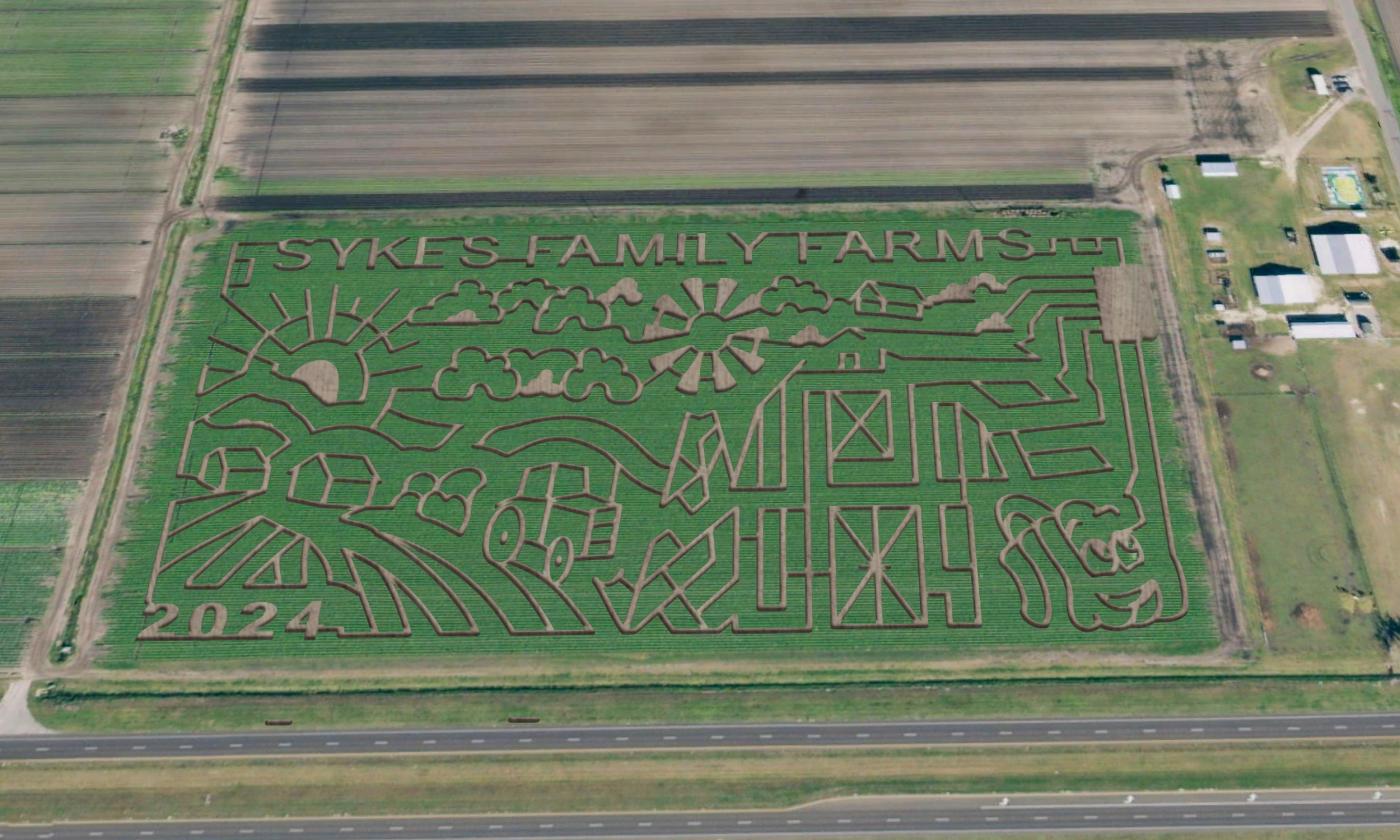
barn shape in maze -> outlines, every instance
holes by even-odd
[[[246,230],[211,249],[179,333],[173,378],[157,405],[163,444],[153,449],[107,644],[139,658],[384,652],[641,651],[679,655],[729,649],[944,649],[969,644],[1143,643],[1159,649],[1203,649],[1214,641],[1187,488],[1160,368],[1148,275],[1135,265],[1124,217],[1092,213],[1074,219],[957,220],[905,217],[870,220],[463,222],[446,229]]]

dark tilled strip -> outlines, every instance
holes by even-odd
[[[135,299],[128,297],[55,297],[0,299],[0,355],[22,354],[117,352],[123,347],[135,310]]]
[[[630,73],[494,75],[392,75],[325,77],[258,77],[241,79],[239,85],[243,91],[257,93],[323,92],[454,89],[475,90],[576,87],[669,87],[907,83],[1070,82],[1093,81],[1170,81],[1178,76],[1176,68],[1165,66],[1108,66],[1100,67],[947,68],[839,71],[835,70],[689,73]]]
[[[237,212],[285,212],[311,210],[346,210],[416,208],[655,205],[716,205],[798,203],[1087,200],[1094,197],[1093,185],[1069,183],[1063,184],[1022,184],[950,186],[797,187],[623,190],[446,192],[317,194],[250,196],[228,196],[215,199],[216,209]]]
[[[82,479],[88,477],[92,458],[97,451],[104,420],[103,414],[61,416],[47,415],[0,415],[0,476],[0,480],[49,479]]]
[[[252,27],[248,43],[254,50],[459,49],[552,47],[819,44],[1061,40],[1216,39],[1330,35],[1333,29],[1326,11],[1282,11],[1276,12],[1158,13],[1134,14],[1049,14],[863,17],[718,18],[621,21],[571,20],[452,22],[392,22],[344,24],[269,24]]]

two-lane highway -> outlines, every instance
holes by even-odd
[[[1293,740],[1400,737],[1400,713],[1341,715],[1256,716],[877,722],[547,727],[536,725],[467,729],[418,729],[303,731],[287,728],[220,734],[69,735],[12,736],[0,738],[0,760],[33,760],[418,753],[446,753],[605,750],[609,751],[744,748],[939,746],[1036,743],[1045,744],[1250,740]]]
[[[1082,832],[1096,830],[1231,830],[1290,827],[1359,827],[1400,825],[1400,802],[1382,790],[1331,790],[1147,794],[1083,794],[1071,795],[882,797],[827,800],[798,808],[778,810],[402,817],[376,818],[350,817],[310,820],[247,820],[84,823],[0,826],[0,840],[227,840],[329,840],[496,838],[605,838],[628,837],[855,836],[984,832]]]

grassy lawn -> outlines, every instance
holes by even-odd
[[[1204,677],[1178,680],[1067,680],[954,682],[926,685],[841,685],[710,689],[681,687],[577,690],[523,689],[473,690],[444,686],[437,690],[354,690],[349,687],[299,682],[281,689],[254,684],[202,683],[181,694],[166,683],[95,680],[60,680],[46,697],[30,704],[35,715],[48,726],[65,731],[226,731],[264,728],[264,720],[292,718],[299,729],[503,725],[510,716],[538,717],[547,725],[690,723],[785,720],[804,721],[945,719],[977,717],[1081,717],[1099,715],[1182,715],[1303,713],[1400,709],[1400,690],[1383,679],[1237,679]]]
[[[824,797],[851,795],[1122,790],[1235,789],[1320,786],[1382,786],[1400,780],[1400,742],[1337,745],[1139,745],[1128,760],[1119,748],[1008,748],[827,751],[822,750],[463,757],[285,760],[52,763],[15,763],[0,776],[0,821],[140,818],[144,819],[458,813],[515,811],[532,812],[770,807],[794,805]]]
[[[1272,71],[1271,85],[1275,98],[1276,110],[1288,132],[1296,131],[1331,99],[1316,93],[1307,72],[1311,68],[1319,69],[1326,78],[1355,65],[1355,57],[1346,38],[1328,38],[1316,40],[1293,41],[1279,47],[1268,57],[1267,62]]]
[[[1312,398],[1329,456],[1342,476],[1348,514],[1363,556],[1374,559],[1369,565],[1369,577],[1381,606],[1389,612],[1400,611],[1400,565],[1394,560],[1400,556],[1400,474],[1394,467],[1400,460],[1400,348],[1363,342],[1305,346],[1299,353],[1307,367],[1309,384],[1317,396]]]

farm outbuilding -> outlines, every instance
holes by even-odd
[[[1182,198],[1182,193],[1180,185],[1172,179],[1163,179],[1163,188],[1169,200],[1178,200]]]
[[[1357,337],[1355,329],[1345,314],[1313,314],[1288,316],[1287,320],[1291,336],[1296,340],[1315,339],[1353,339]]]
[[[1318,265],[1324,275],[1372,275],[1380,273],[1379,262],[1371,238],[1356,225],[1342,222],[1334,222],[1310,228],[1308,232]]]
[[[1276,264],[1267,264],[1251,269],[1251,277],[1257,298],[1261,304],[1277,306],[1307,304],[1317,302],[1321,289],[1320,281],[1299,269]]]
[[[1202,229],[1204,238],[1207,243],[1216,244],[1223,243],[1224,239],[1223,233],[1219,228],[1207,226]]]
[[[1197,162],[1204,177],[1238,177],[1239,173],[1237,165],[1229,155],[1197,155]]]

